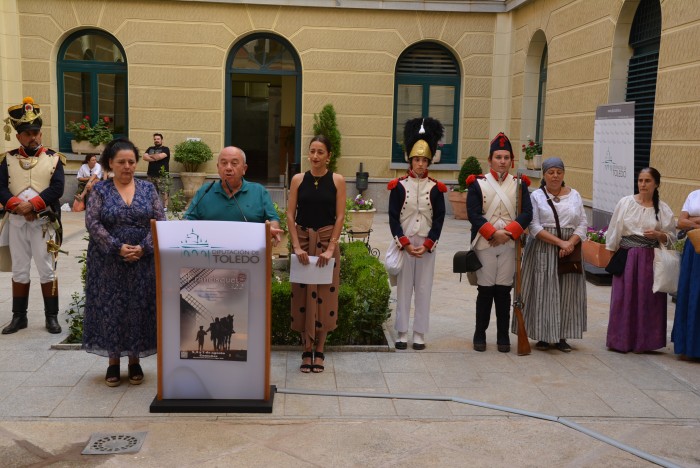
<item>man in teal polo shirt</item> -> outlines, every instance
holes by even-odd
[[[226,147],[220,153],[217,160],[217,168],[220,180],[205,184],[195,195],[184,217],[189,220],[207,220],[253,222],[262,223],[266,221],[271,221],[272,244],[277,245],[283,232],[280,228],[279,219],[276,210],[266,189],[261,185],[257,183],[246,181],[243,177],[247,168],[245,153],[238,147]]]

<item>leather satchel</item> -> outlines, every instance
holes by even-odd
[[[454,254],[453,261],[453,273],[463,273],[474,272],[483,267],[476,254],[472,249],[467,251],[459,251]]]
[[[583,273],[582,254],[582,244],[580,242],[575,245],[572,253],[564,257],[558,257],[558,274],[560,275],[574,273]],[[553,212],[555,220],[558,238],[562,239],[562,235],[557,211],[553,203],[544,187],[541,187]]]

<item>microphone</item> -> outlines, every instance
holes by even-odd
[[[235,203],[242,215],[245,222],[249,222],[248,221],[245,215],[238,202],[236,197],[227,180],[224,179],[224,183],[225,183],[227,188],[231,193]]]
[[[192,208],[188,210],[192,214],[196,208],[199,204],[205,197],[210,190],[214,185],[217,181],[215,180],[211,182],[211,183],[206,189],[201,197],[200,197]]]

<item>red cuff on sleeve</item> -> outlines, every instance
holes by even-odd
[[[402,248],[410,244],[410,240],[405,236],[403,236],[398,239],[400,244],[401,244]]]
[[[34,206],[34,210],[37,212],[43,211],[46,207],[46,205],[42,198],[39,196],[37,196],[28,201]]]
[[[486,239],[489,240],[493,235],[496,231],[496,230],[492,224],[487,222],[479,229],[479,233]]]
[[[432,249],[435,244],[436,243],[431,240],[432,239],[426,238],[423,245],[428,251],[432,251]]]
[[[10,198],[5,206],[5,207],[8,211],[12,211],[23,201],[17,197],[13,197],[11,198]]]
[[[510,222],[505,228],[505,230],[511,233],[513,238],[513,239],[517,239],[521,236],[524,231],[520,224],[515,221]]]

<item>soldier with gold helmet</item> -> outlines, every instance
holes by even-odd
[[[397,349],[407,349],[411,297],[414,297],[414,314],[412,348],[416,350],[425,350],[425,335],[428,331],[431,296],[435,264],[435,252],[444,222],[445,214],[444,194],[447,190],[445,184],[428,176],[428,167],[439,160],[438,143],[444,135],[444,128],[438,120],[428,117],[412,119],[406,122],[404,130],[404,143],[410,168],[405,176],[393,180],[387,185],[390,191],[389,204],[389,226],[396,246],[402,264],[397,275],[397,301],[395,327],[398,335],[395,345]]]
[[[61,333],[61,328],[57,319],[59,307],[55,268],[55,259],[60,243],[60,199],[64,191],[64,174],[65,156],[42,145],[42,119],[40,106],[27,96],[22,104],[8,108],[9,117],[5,121],[6,140],[10,140],[10,124],[15,129],[17,138],[21,146],[0,156],[0,202],[5,208],[0,235],[0,245],[8,246],[11,253],[12,287],[13,295],[11,323],[2,330],[2,334],[11,334],[28,326],[27,314],[30,282],[30,263],[33,258],[39,274],[45,309],[45,325],[49,333]]]

